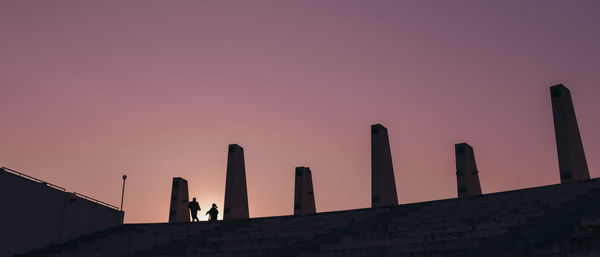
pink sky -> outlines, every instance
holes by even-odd
[[[456,197],[454,144],[465,141],[474,146],[483,193],[559,183],[549,87],[563,82],[572,92],[591,177],[600,176],[600,14],[600,1],[199,1],[5,1],[0,1],[0,164],[116,205],[120,202],[122,173],[128,174],[125,201],[125,222],[167,222],[172,177],[181,176],[189,181],[190,198],[196,196],[205,212],[213,201],[223,207],[227,145],[234,142],[245,148],[247,183],[251,217],[293,214],[294,166],[309,166],[313,173],[317,212],[370,207],[370,124],[381,123],[389,129],[399,202],[406,203]]]

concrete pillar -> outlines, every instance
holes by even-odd
[[[188,203],[189,199],[188,192],[188,185],[186,180],[182,178],[178,177],[174,177],[172,184],[172,189],[170,209],[169,216],[169,223],[188,222],[190,221],[190,213],[188,210]]]
[[[224,207],[224,220],[235,219],[245,219],[249,218],[248,200],[247,193],[245,170],[245,166],[243,148],[236,144],[230,144],[228,150],[228,157],[226,179],[226,183]]]
[[[458,198],[461,198],[470,196],[481,195],[482,193],[478,176],[478,172],[474,155],[474,152],[472,147],[466,143],[462,143],[458,144],[455,144],[456,170]]]
[[[550,87],[551,94],[553,115],[560,174],[561,183],[565,183],[575,181],[590,180],[589,172],[583,147],[571,96],[569,89],[560,84],[554,86]]]
[[[371,158],[372,192],[372,207],[376,207],[396,205],[398,204],[393,167],[387,129],[380,124],[371,125]]]
[[[312,182],[311,171],[309,167],[296,167],[295,172],[295,184],[294,207],[294,215],[311,214],[316,213],[313,186]]]

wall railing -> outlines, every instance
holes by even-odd
[[[1,167],[0,169],[6,172],[14,174],[20,176],[38,183],[40,183],[53,188],[61,191],[66,192],[65,188],[45,181],[28,175],[18,171],[5,167]],[[119,210],[119,208],[113,205],[93,198],[79,193],[74,192],[71,194],[73,194],[78,197],[91,201],[104,206],[118,210]]]
[[[118,210],[120,209],[118,207],[101,201],[90,197],[76,192],[73,192],[73,194],[77,196],[93,202],[103,205],[107,207],[112,208]]]
[[[44,181],[20,172],[6,167],[2,167],[1,169],[10,173],[16,174],[17,175],[28,179],[51,187],[62,191],[66,192],[66,189],[57,185]]]

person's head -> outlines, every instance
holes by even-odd
[[[195,196],[193,199],[194,203],[196,200]]]
[[[212,205],[213,208],[217,208],[217,206],[214,202]]]

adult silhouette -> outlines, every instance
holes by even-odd
[[[198,217],[197,216],[197,212],[201,209],[198,202],[197,203],[196,198],[193,198],[193,201],[188,203],[188,207],[190,210],[192,218],[192,222],[195,221],[199,221]]]

